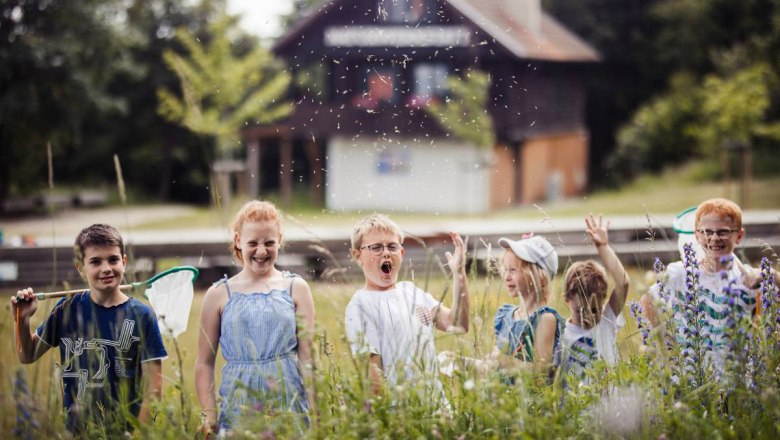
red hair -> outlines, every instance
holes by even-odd
[[[712,198],[701,203],[697,209],[695,215],[695,222],[697,229],[701,219],[704,215],[713,214],[713,213],[723,218],[728,218],[733,221],[737,229],[742,229],[742,212],[739,206],[732,201],[724,198]]]
[[[272,221],[276,223],[280,234],[280,246],[282,233],[281,224],[281,217],[279,211],[273,203],[267,201],[253,200],[246,203],[239,209],[234,218],[231,228],[233,239],[230,246],[230,249],[233,255],[238,261],[242,261],[241,251],[238,247],[236,241],[240,234],[241,229],[246,222],[253,222]]]

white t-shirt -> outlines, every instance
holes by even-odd
[[[609,366],[617,364],[619,360],[619,353],[616,340],[618,332],[626,323],[622,313],[616,316],[611,306],[607,304],[604,309],[601,319],[595,326],[587,330],[567,320],[562,338],[563,342],[562,363],[566,373],[573,372],[581,377],[584,373],[585,369],[589,367],[593,361],[604,359]]]
[[[730,287],[735,301],[734,306],[739,317],[754,313],[756,305],[756,290],[749,289],[742,283],[742,275],[735,263],[726,273],[726,279],[723,279],[720,273],[710,273],[700,270],[699,276],[700,290],[698,294],[704,302],[702,315],[704,319],[701,330],[701,339],[706,345],[707,351],[705,355],[719,374],[723,372],[727,341],[724,335],[729,307],[729,294],[723,289],[729,286],[730,280],[736,283]],[[686,291],[686,272],[683,262],[675,262],[668,265],[665,283],[665,289],[668,294],[667,305],[674,311],[673,316],[676,326],[678,341],[684,341],[687,337],[684,332],[686,324],[683,313]],[[654,299],[659,300],[659,284],[655,284],[648,290]]]
[[[362,289],[357,290],[346,308],[346,334],[353,354],[371,353],[380,355],[385,376],[389,385],[394,386],[405,379],[416,379],[427,376],[433,378],[435,387],[441,391],[441,385],[437,379],[438,365],[434,340],[433,310],[441,304],[429,294],[416,287],[412,282],[398,282],[394,288],[386,291],[370,291]]]

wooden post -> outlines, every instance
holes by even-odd
[[[292,188],[293,184],[292,163],[292,140],[288,137],[284,137],[281,139],[280,150],[280,179],[281,199],[284,206],[290,208],[292,201]]]
[[[310,169],[310,198],[312,203],[318,205],[323,204],[324,164],[321,159],[321,156],[318,144],[316,141],[311,140],[306,142],[305,147]]]
[[[729,149],[726,145],[722,150],[721,156],[722,168],[723,172],[724,192],[723,197],[729,199],[730,199],[730,177],[729,154]]]
[[[752,149],[750,143],[745,143],[742,152],[742,166],[740,206],[743,210],[749,208],[750,196],[750,188],[752,169]]]
[[[256,138],[252,138],[246,142],[247,148],[247,194],[250,199],[257,199],[260,191],[260,180],[259,176],[260,168],[260,141]]]

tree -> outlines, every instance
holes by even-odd
[[[487,104],[490,82],[490,76],[483,72],[474,70],[470,70],[460,77],[455,76],[447,78],[448,95],[444,102],[432,100],[425,107],[426,111],[439,121],[440,125],[460,139],[472,142],[476,146],[484,148],[491,148],[495,142],[495,134],[492,121],[487,111]]]
[[[641,106],[635,113],[631,123],[620,130],[617,153],[611,158],[613,171],[621,170],[628,178],[645,169],[656,171],[671,163],[678,163],[689,157],[701,157],[718,164],[725,143],[749,144],[762,153],[762,160],[755,162],[759,169],[776,173],[780,163],[777,159],[777,146],[780,139],[780,94],[777,87],[780,76],[780,64],[777,57],[780,39],[780,0],[748,0],[736,3],[717,0],[698,1],[662,2],[655,11],[667,24],[659,35],[659,41],[668,41],[676,36],[677,44],[664,55],[677,60],[675,79],[686,78],[684,83],[672,80],[669,91]],[[706,35],[717,28],[717,34],[702,40],[698,32]],[[734,24],[726,30],[723,26],[725,20]]]
[[[0,155],[0,202],[11,194],[30,194],[44,187],[47,181],[46,143],[53,146],[55,174],[58,178],[102,179],[110,169],[110,158],[114,151],[108,128],[111,120],[126,111],[126,102],[110,90],[109,85],[119,72],[129,68],[127,47],[122,38],[121,4],[120,0],[86,0],[82,2],[60,1],[13,0],[0,2],[0,115]]]
[[[175,94],[167,88],[158,89],[159,113],[166,119],[181,125],[195,133],[214,138],[218,157],[224,162],[235,157],[240,143],[238,137],[240,128],[248,124],[267,124],[285,117],[292,112],[291,103],[284,99],[292,77],[276,63],[271,53],[256,42],[250,43],[243,39],[244,47],[232,44],[231,36],[237,32],[236,19],[223,12],[209,27],[210,34],[207,40],[201,40],[185,29],[177,30],[177,39],[187,50],[188,58],[169,50],[164,53],[165,64],[179,77],[181,94]],[[220,180],[220,192],[229,201],[231,184],[224,176]]]
[[[179,77],[182,94],[178,96],[166,88],[158,89],[159,106],[158,110],[162,116],[187,128],[193,132],[214,137],[217,142],[218,154],[223,157],[229,157],[240,144],[236,141],[240,128],[249,122],[264,124],[270,123],[289,115],[292,109],[291,104],[283,98],[290,83],[290,75],[275,64],[273,57],[266,49],[257,46],[243,56],[237,56],[233,53],[229,32],[236,22],[232,18],[225,16],[216,21],[210,28],[213,41],[203,44],[185,29],[180,29],[176,37],[188,50],[190,57],[186,58],[171,51],[166,51],[164,55],[165,64]]]
[[[296,22],[308,14],[312,13],[316,7],[324,6],[328,0],[292,0],[292,9],[290,13],[286,14],[281,17],[283,28],[288,29],[292,27]]]

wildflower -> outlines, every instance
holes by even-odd
[[[642,336],[642,341],[643,345],[647,345],[649,334],[650,329],[648,324],[643,315],[643,309],[641,305],[638,301],[629,301],[629,305],[630,311],[637,323],[637,327],[640,332]]]
[[[473,389],[475,385],[475,381],[473,379],[469,379],[465,382],[464,382],[463,386],[465,390],[469,391]]]

